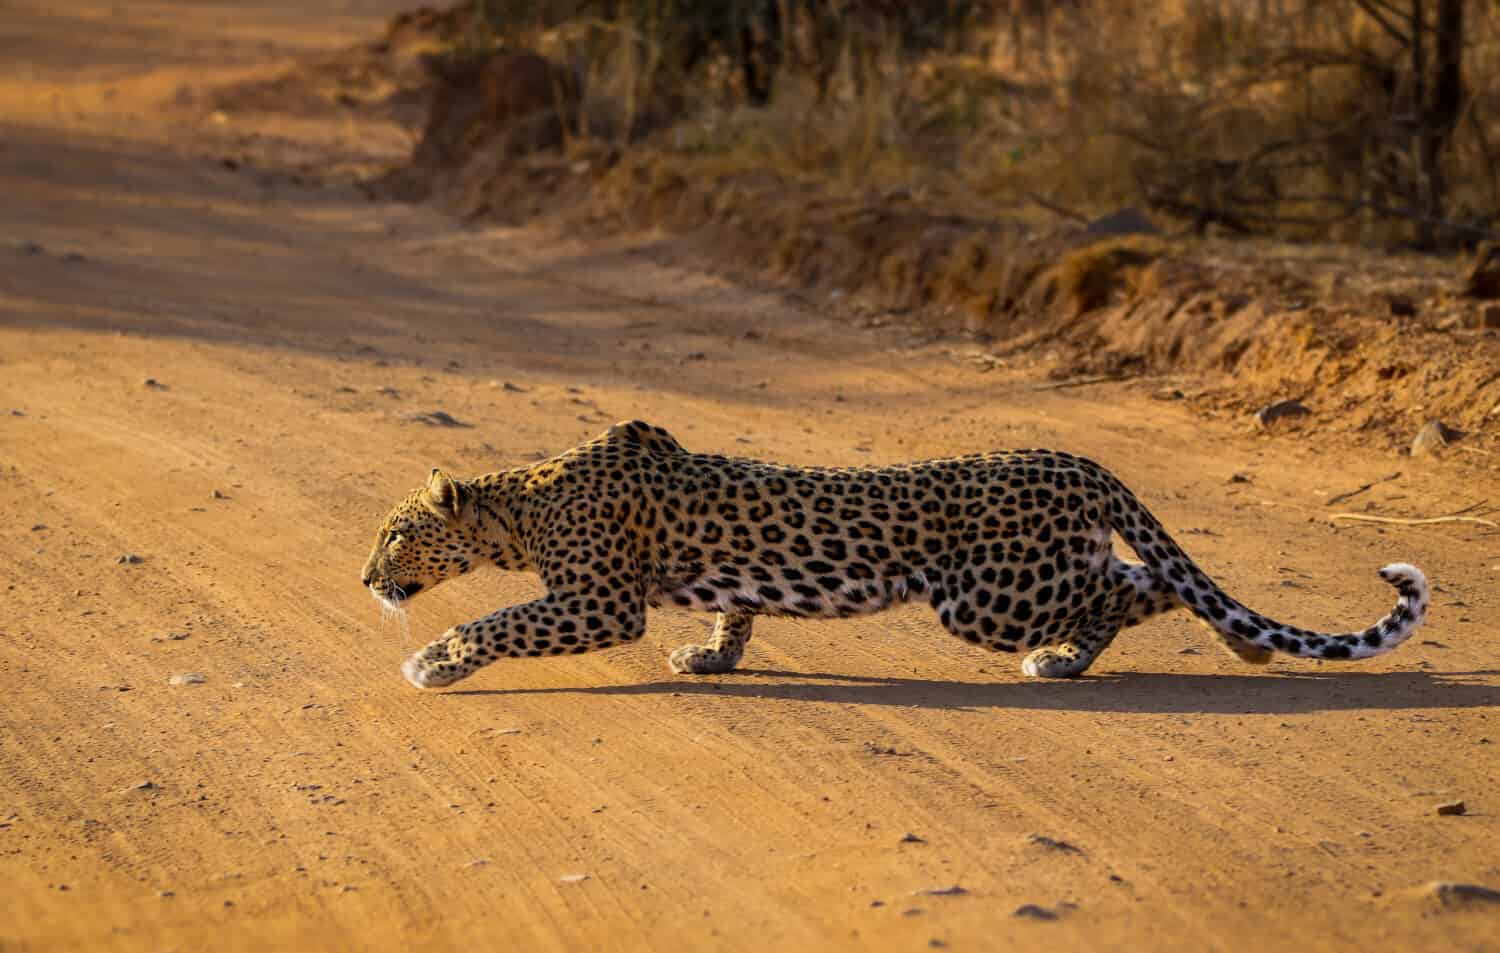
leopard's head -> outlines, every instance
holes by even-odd
[[[403,601],[454,576],[465,573],[482,559],[473,486],[455,480],[435,467],[426,486],[412,493],[391,511],[382,524],[362,573],[363,584],[390,608],[399,607]]]

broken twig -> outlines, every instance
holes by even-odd
[[[1054,383],[1037,385],[1029,388],[1034,391],[1046,391],[1088,386],[1105,383],[1120,382],[1136,379],[1142,376],[1138,374],[1129,374],[1125,375],[1099,376],[1073,379]]]
[[[1390,517],[1368,514],[1338,513],[1329,515],[1329,520],[1349,520],[1382,524],[1405,525],[1425,525],[1451,523],[1472,523],[1500,530],[1500,523],[1479,517],[1454,515],[1423,518],[1408,518]]]
[[[1378,484],[1398,479],[1402,474],[1398,471],[1361,486],[1354,490],[1338,494],[1325,501],[1325,505],[1333,505],[1343,502],[1371,489]]]

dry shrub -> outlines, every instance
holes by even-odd
[[[1076,249],[1063,256],[1047,273],[1042,287],[1048,301],[1061,303],[1076,316],[1109,304],[1117,292],[1126,291],[1133,293],[1133,287],[1142,271],[1170,252],[1168,245],[1160,239],[1147,236],[1131,236],[1092,243]]]

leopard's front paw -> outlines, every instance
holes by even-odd
[[[409,657],[401,666],[401,672],[409,683],[420,689],[440,688],[455,683],[470,674],[472,667],[457,659],[461,636],[453,629],[442,638],[435,641]]]
[[[699,645],[685,645],[672,652],[668,662],[673,671],[679,674],[712,674],[728,672],[734,669],[740,658],[738,654],[732,655],[726,652]]]

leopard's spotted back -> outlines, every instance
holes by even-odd
[[[452,485],[458,508],[431,505],[432,489],[419,492],[396,512],[428,511],[444,528],[450,550],[429,553],[423,567],[444,567],[483,551],[501,568],[535,570],[550,590],[548,597],[455,628],[407,662],[406,675],[422,688],[451,683],[496,658],[581,652],[631,641],[644,631],[646,605],[669,605],[720,613],[709,643],[673,653],[672,668],[685,673],[728,671],[745,651],[754,615],[850,616],[923,595],[949,633],[993,651],[1031,650],[1022,668],[1034,675],[1067,676],[1081,673],[1123,628],[1167,609],[1189,608],[1242,660],[1264,662],[1273,650],[1325,658],[1358,658],[1394,647],[1419,625],[1427,603],[1425,581],[1414,567],[1393,566],[1381,571],[1402,593],[1395,611],[1363,632],[1331,636],[1282,625],[1252,612],[1227,596],[1200,571],[1123,484],[1092,461],[1052,450],[1017,450],[886,467],[856,468],[795,467],[686,451],[663,429],[630,421],[553,460]],[[383,572],[379,545],[367,569],[367,582],[385,597],[413,583],[420,589],[442,581]],[[1145,562],[1125,563],[1111,553],[1111,532],[1118,532]]]

